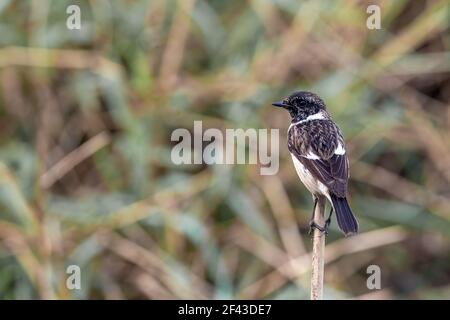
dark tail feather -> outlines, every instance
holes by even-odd
[[[355,235],[358,231],[358,223],[355,217],[352,212],[350,207],[345,197],[338,197],[334,195],[330,195],[332,200],[334,209],[336,213],[338,225],[339,225],[340,229],[344,232],[345,236]]]

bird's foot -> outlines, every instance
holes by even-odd
[[[325,222],[324,226],[323,227],[319,225],[312,219],[310,220],[309,225],[309,230],[308,234],[311,235],[313,234],[313,230],[316,229],[317,229],[323,234],[327,235],[328,233],[329,226],[331,222],[331,220],[329,217]]]

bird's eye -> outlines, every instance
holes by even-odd
[[[300,106],[305,106],[306,104],[307,103],[303,100],[302,100],[299,102]]]

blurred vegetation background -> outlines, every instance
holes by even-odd
[[[326,250],[325,298],[386,299],[450,298],[450,73],[449,2],[445,0],[395,1],[198,0],[138,1],[1,0],[0,5],[0,241],[0,298],[7,299],[246,298],[309,299],[310,257],[311,240],[306,231],[313,203],[309,194],[299,182],[285,144],[289,115],[271,107],[270,103],[296,90],[309,90],[320,94],[347,139],[351,164],[350,202],[360,221],[361,234],[344,239],[333,220]],[[193,120],[202,120],[204,128],[280,128],[281,171],[275,176],[261,176],[257,165],[175,166],[170,159],[172,131],[177,128],[193,129]],[[366,267],[374,263],[382,267],[382,290],[370,291],[366,286]],[[72,264],[80,265],[82,277],[81,290],[66,289],[66,267]],[[381,31],[366,28],[367,8],[371,3],[381,6]],[[68,30],[66,7],[71,4],[80,5],[82,30]]]

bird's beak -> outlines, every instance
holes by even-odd
[[[271,104],[274,106],[279,107],[283,107],[285,108],[290,106],[286,104],[285,104],[282,102],[275,102]]]

